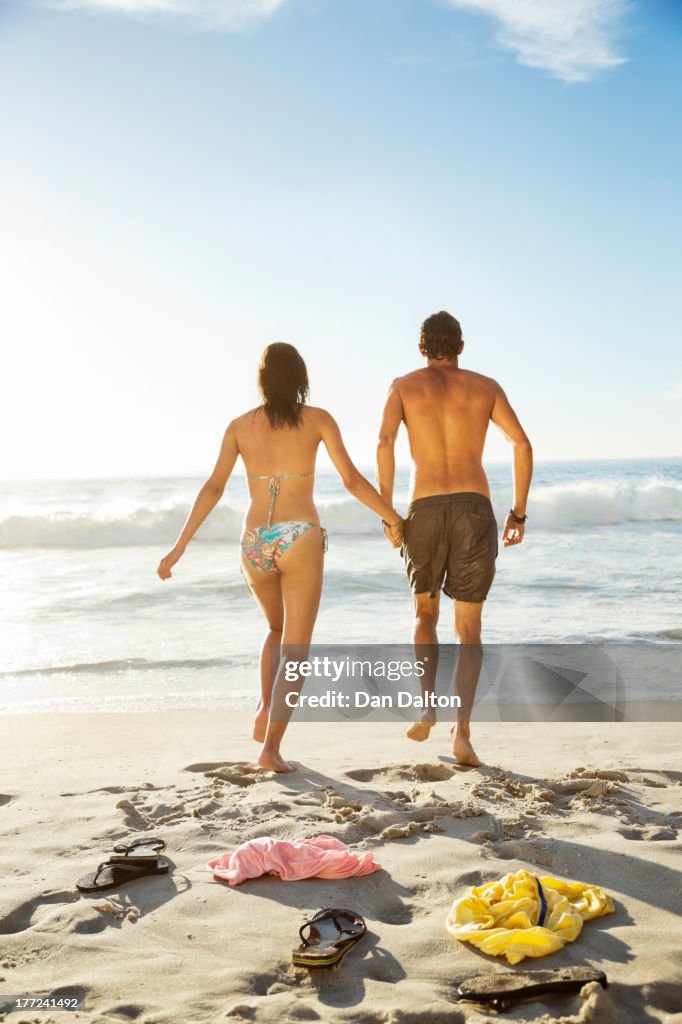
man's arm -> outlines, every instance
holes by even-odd
[[[389,504],[393,505],[393,498],[395,471],[395,444],[400,426],[403,420],[403,408],[397,381],[393,381],[389,389],[383,412],[377,448],[377,481],[380,494]]]
[[[496,384],[496,395],[490,418],[513,446],[513,462],[514,484],[513,513],[521,519],[526,515],[526,505],[532,476],[533,462],[532,446],[502,388]],[[505,522],[502,539],[505,547],[520,543],[523,539],[526,524],[516,522],[512,516],[508,515]]]

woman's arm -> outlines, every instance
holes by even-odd
[[[338,425],[330,414],[321,410],[320,427],[322,440],[333,463],[340,476],[344,486],[354,497],[381,517],[390,526],[390,538],[393,546],[399,546],[402,540],[402,520],[395,510],[376,490],[356,468],[345,447]]]
[[[211,474],[199,491],[188,517],[174,546],[168,554],[162,558],[157,570],[159,577],[164,580],[172,576],[171,569],[182,556],[189,542],[221,498],[238,456],[238,449],[234,424],[232,422],[226,430],[216,464]]]

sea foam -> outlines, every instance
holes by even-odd
[[[48,509],[14,508],[0,516],[0,549],[45,548],[91,549],[116,547],[163,546],[174,541],[189,511],[190,502],[178,501],[157,505],[141,505],[124,508],[119,505],[103,506],[91,513],[83,506],[77,512],[67,506]],[[530,526],[535,529],[585,528],[616,525],[631,522],[682,522],[682,482],[653,477],[645,481],[599,480],[592,479],[534,486],[528,508]],[[360,535],[377,533],[377,517],[352,498],[323,499],[317,504],[323,525],[333,532]],[[236,542],[239,538],[244,512],[224,501],[214,511],[196,537],[199,542]],[[495,512],[501,526],[510,502],[509,493],[492,493]]]

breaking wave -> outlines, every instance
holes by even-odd
[[[7,550],[27,548],[64,548],[87,549],[140,546],[164,547],[174,541],[189,511],[189,503],[177,502],[154,508],[141,506],[123,512],[119,510],[77,513],[67,508],[57,508],[48,512],[13,512],[0,518],[0,548]],[[636,522],[682,522],[682,483],[658,478],[635,483],[589,480],[538,486],[533,489],[529,506],[529,520],[534,528],[551,529],[600,527]],[[344,497],[339,500],[319,503],[320,519],[329,530],[343,534],[376,535],[378,530],[376,517],[353,499]],[[196,537],[201,542],[237,542],[244,512],[225,503],[216,508]],[[509,506],[509,494],[493,494],[493,502],[500,525]]]

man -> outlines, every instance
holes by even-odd
[[[513,446],[514,482],[513,505],[505,521],[502,538],[505,548],[523,541],[527,499],[532,473],[532,447],[501,387],[495,380],[459,367],[458,358],[464,347],[459,321],[444,311],[431,316],[422,324],[419,349],[427,365],[393,381],[383,412],[377,455],[379,492],[392,505],[395,468],[394,446],[401,422],[406,425],[414,469],[411,502],[404,525],[403,553],[414,602],[415,615],[413,644],[438,644],[437,629],[441,588],[454,602],[454,631],[460,646],[455,687],[461,699],[457,724],[452,728],[454,757],[462,764],[480,766],[470,740],[470,715],[482,660],[481,625],[483,605],[493,580],[498,549],[497,530],[482,459],[488,425],[492,420]],[[431,712],[407,730],[413,740],[426,740],[436,717]],[[432,658],[430,683],[434,682],[438,658]]]

